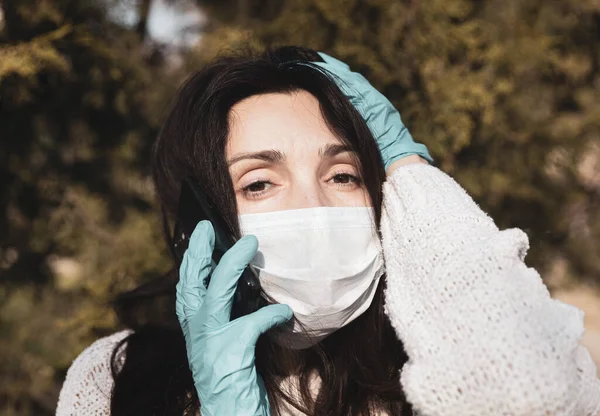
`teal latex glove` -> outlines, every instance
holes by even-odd
[[[205,289],[205,282],[211,272],[212,256],[215,236],[212,226],[208,221],[201,221],[194,231],[180,267],[180,279],[176,289],[176,312],[185,337],[188,360],[200,401],[202,416],[241,415],[270,415],[270,410],[266,391],[262,381],[255,368],[255,345],[260,335],[273,327],[288,321],[294,314],[289,306],[281,304],[270,305],[230,322],[230,314],[237,282],[242,272],[257,252],[258,242],[254,236],[244,236],[225,254],[212,273],[209,286]]]
[[[419,155],[431,163],[433,161],[426,146],[419,143],[415,143],[410,133],[402,121],[399,113],[390,101],[369,83],[367,79],[357,72],[351,71],[348,65],[326,54],[319,52],[319,54],[325,62],[312,62],[335,76],[332,78],[365,120],[378,145],[385,167],[386,171],[392,163],[406,156],[413,155]]]

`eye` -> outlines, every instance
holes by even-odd
[[[249,198],[256,198],[267,192],[272,185],[272,183],[268,181],[256,181],[242,188],[242,191],[245,196]]]
[[[336,174],[332,179],[337,183],[346,184],[358,181],[358,180],[359,179],[352,175],[348,174]]]
[[[362,183],[361,179],[358,177],[349,173],[344,173],[340,172],[334,174],[330,181],[337,185],[346,187],[348,186],[353,187],[360,186]]]

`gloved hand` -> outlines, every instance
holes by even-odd
[[[289,306],[281,304],[269,305],[249,315],[230,321],[230,314],[237,282],[242,272],[257,252],[258,243],[254,236],[246,236],[240,239],[223,257],[212,273],[209,286],[205,289],[205,282],[211,272],[212,254],[215,236],[212,226],[208,221],[201,221],[191,236],[189,247],[185,253],[180,269],[180,279],[176,289],[176,312],[185,337],[188,359],[200,401],[202,416],[239,415],[270,415],[270,410],[267,395],[262,381],[255,368],[255,345],[260,335],[273,327],[289,320],[293,314]]]
[[[414,142],[410,133],[403,123],[399,113],[388,99],[370,84],[361,74],[351,71],[348,65],[326,54],[318,52],[325,62],[312,62],[335,76],[332,78],[365,120],[378,145],[386,170],[394,162],[406,156],[416,154],[433,163],[433,161],[425,145]]]

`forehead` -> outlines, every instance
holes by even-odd
[[[301,146],[312,148],[319,148],[325,144],[336,143],[340,142],[329,129],[321,113],[318,100],[305,90],[288,93],[272,93],[253,96],[243,100],[232,107],[229,114],[229,135],[227,153],[258,151],[268,149],[278,149],[289,152]]]

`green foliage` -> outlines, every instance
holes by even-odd
[[[98,336],[114,331],[117,323],[109,303],[117,292],[134,287],[146,278],[160,275],[169,265],[162,241],[162,232],[154,206],[154,196],[147,166],[150,147],[158,128],[164,99],[172,94],[174,83],[165,78],[161,64],[146,56],[138,35],[105,19],[105,10],[86,1],[39,2],[18,0],[4,5],[5,26],[0,35],[0,92],[1,96],[0,131],[2,146],[0,153],[0,271],[1,275],[0,326],[3,335],[0,341],[0,414],[53,414],[60,384],[74,356]]]
[[[66,0],[52,1],[17,0],[3,2],[4,23],[0,23],[0,263],[0,413],[9,415],[52,414],[64,373],[73,358],[96,337],[112,331],[118,326],[109,304],[114,295],[164,271],[169,264],[164,251],[147,166],[150,146],[169,98],[184,72],[197,68],[217,53],[251,42],[258,47],[286,44],[300,44],[331,53],[364,74],[397,105],[415,138],[427,144],[441,167],[459,180],[502,227],[517,226],[529,232],[533,248],[528,259],[552,286],[583,280],[600,283],[600,46],[595,39],[600,31],[600,6],[593,0],[195,0],[208,16],[209,24],[200,44],[186,55],[182,69],[171,71],[151,41],[142,42],[145,21],[131,29],[107,20],[104,5],[113,6],[120,0]]]

